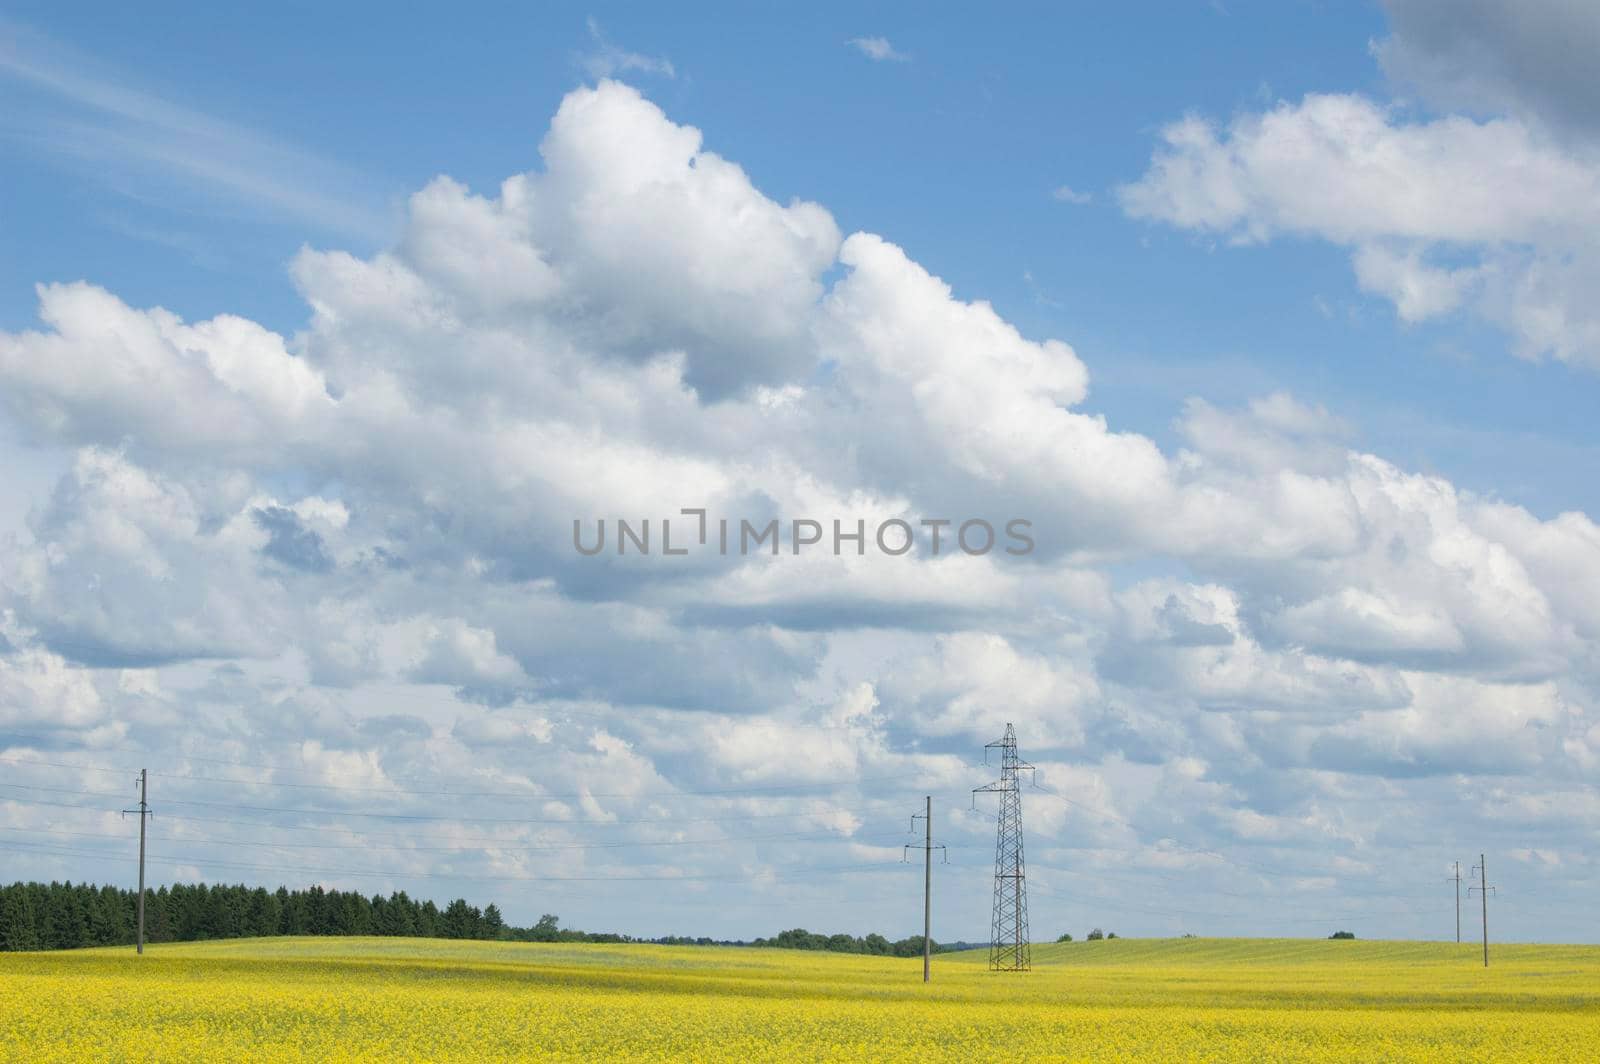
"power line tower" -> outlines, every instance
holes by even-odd
[[[925,826],[925,836],[922,844],[908,843],[904,848],[903,861],[913,847],[924,851],[924,922],[923,979],[925,983],[931,980],[931,853],[936,849],[941,850],[947,862],[947,849],[943,844],[935,845],[932,841],[932,826],[931,795],[926,797],[925,812],[911,816],[911,829],[914,834],[916,820],[923,819]]]
[[[1469,894],[1476,891],[1480,896],[1482,903],[1483,950],[1483,963],[1486,968],[1489,964],[1489,947],[1487,927],[1487,897],[1497,889],[1487,883],[1485,855],[1480,854],[1480,863],[1472,868],[1473,877],[1477,879],[1477,885],[1469,886]]]
[[[147,769],[142,769],[138,779],[139,793],[139,807],[135,809],[126,809],[122,811],[124,817],[131,813],[136,813],[140,816],[139,839],[137,922],[136,953],[142,955],[145,938],[145,869],[146,825],[153,812],[149,809],[147,801]]]
[[[1003,738],[985,745],[985,763],[990,749],[998,748],[1001,752],[1001,775],[999,780],[973,791],[974,808],[977,793],[994,792],[1000,794],[998,819],[989,967],[995,971],[1028,971],[1031,965],[1026,893],[1020,793],[1020,771],[1034,772],[1034,766],[1019,759],[1014,726],[1008,722]]]

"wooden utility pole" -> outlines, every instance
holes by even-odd
[[[146,826],[147,819],[152,815],[148,807],[147,796],[147,769],[142,769],[138,779],[139,791],[139,806],[137,810],[122,810],[123,814],[137,813],[140,819],[139,831],[138,886],[137,913],[136,952],[142,956],[145,938],[145,872]]]

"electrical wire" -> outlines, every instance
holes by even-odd
[[[291,872],[353,877],[379,877],[393,879],[439,879],[468,882],[593,883],[628,882],[675,883],[728,882],[764,882],[778,880],[801,880],[816,875],[848,874],[902,867],[902,862],[879,862],[805,869],[804,875],[790,876],[774,871],[754,875],[744,874],[657,875],[651,876],[523,876],[417,872],[404,870],[384,870],[252,864],[222,860],[206,860],[200,863],[210,866],[269,872]],[[0,843],[0,848],[13,852],[36,853],[96,858],[116,856],[105,851],[87,851],[25,843]],[[193,855],[177,855],[147,852],[147,861],[164,863],[170,866],[187,867],[197,863]]]
[[[552,824],[577,822],[569,818],[492,817],[473,814],[453,816],[358,810],[271,806],[161,797],[159,803],[168,806],[192,807],[291,815],[389,820],[411,822],[460,822],[526,824]],[[56,793],[127,800],[124,794],[1,782],[0,787],[47,793]],[[654,819],[662,822],[683,822],[691,818],[671,816]]]
[[[666,800],[693,797],[714,797],[752,795],[783,791],[826,789],[920,777],[919,772],[873,777],[854,777],[835,780],[663,792],[599,792],[547,793],[532,791],[407,790],[394,788],[377,788],[327,784],[302,784],[263,780],[250,780],[152,772],[149,776],[199,782],[223,783],[236,786],[269,787],[360,793],[377,793],[397,797],[507,798],[541,801],[599,799]],[[123,769],[14,758],[0,758],[0,762],[15,764],[30,764],[78,770],[124,773]]]
[[[897,839],[900,835],[877,835],[869,837],[842,836],[836,833],[791,833],[732,836],[718,839],[656,840],[601,843],[570,843],[539,845],[500,844],[484,846],[421,847],[361,845],[363,851],[428,854],[449,853],[520,853],[698,846],[716,846],[748,842],[787,840],[793,842],[827,840],[858,843]],[[173,842],[286,850],[333,849],[349,851],[350,843],[310,844],[298,842],[278,843],[190,836],[168,840]],[[127,841],[127,834],[79,832],[56,829],[37,829],[0,826],[0,831],[61,837],[89,838]]]
[[[565,819],[561,818],[518,820],[512,823],[522,826],[560,826],[589,828],[665,824],[704,823],[733,823],[757,820],[804,819],[843,813],[853,815],[859,811],[835,807],[821,810],[744,814],[708,817],[662,817],[601,820]],[[261,820],[245,820],[163,812],[159,813],[162,820],[239,826],[267,830],[317,832],[366,838],[441,839],[463,842],[508,842],[500,836],[465,837],[417,835],[407,832],[372,832],[339,825],[313,825],[279,824]],[[0,795],[0,802],[102,813],[118,812],[103,807]],[[457,822],[471,823],[475,818],[466,817]]]

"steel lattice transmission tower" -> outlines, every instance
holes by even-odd
[[[1021,812],[1020,771],[1033,771],[1034,767],[1019,758],[1014,727],[1008,722],[1003,738],[985,745],[986,764],[989,750],[997,748],[1001,751],[1001,775],[998,781],[974,790],[974,805],[977,793],[993,792],[1000,794],[997,836],[989,968],[996,971],[1028,971],[1031,965]]]

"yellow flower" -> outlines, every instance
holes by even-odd
[[[921,961],[740,948],[530,944],[427,940],[296,938],[154,945],[140,959],[126,949],[0,955],[0,1061],[348,1061],[529,1059],[563,1061],[968,1061],[998,1054],[1037,1061],[1402,1061],[1447,1060],[1563,1061],[1592,1058],[1600,1039],[1600,946],[1501,946],[1492,969],[1479,967],[1471,947],[1451,944],[1301,941],[1133,941],[1037,946],[1031,974],[991,974],[981,953],[936,957],[934,983],[921,984]]]

